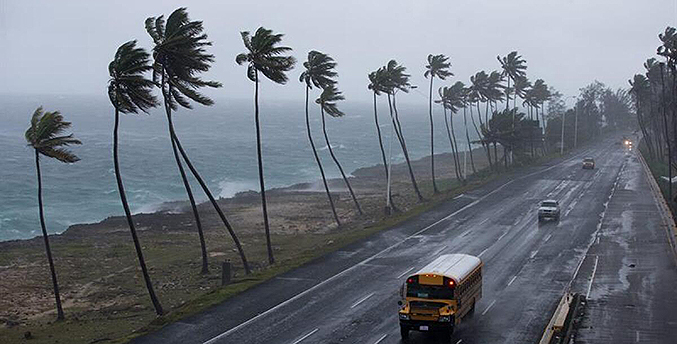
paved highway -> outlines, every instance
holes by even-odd
[[[632,334],[632,342],[673,343],[677,335],[677,313],[669,310],[677,308],[671,294],[677,282],[677,269],[654,201],[637,157],[615,144],[616,139],[608,139],[594,148],[583,149],[572,156],[501,178],[472,192],[467,193],[409,221],[315,261],[254,288],[204,312],[167,326],[158,332],[136,339],[133,343],[277,343],[294,344],[317,343],[401,343],[397,315],[398,290],[405,276],[445,253],[465,253],[480,256],[485,265],[483,276],[483,295],[473,317],[459,326],[453,336],[451,343],[537,343],[563,292],[570,287],[590,296],[586,317],[576,339],[586,343],[623,342],[626,335],[612,335],[622,327]],[[563,216],[559,223],[537,224],[537,202],[546,198],[560,200]],[[445,342],[442,338],[413,331],[409,343]],[[589,155],[597,161],[595,170],[581,170],[581,159]],[[637,329],[632,314],[641,315],[641,329]],[[644,255],[654,256],[646,266],[639,263]],[[632,297],[632,309],[625,308],[624,297]],[[615,314],[624,310],[627,314],[619,322]],[[606,337],[595,336],[601,329],[609,333]],[[635,270],[628,272],[630,262],[635,262]],[[614,300],[614,308],[608,308],[610,298]],[[618,239],[615,231],[620,231],[624,238]],[[673,299],[663,303],[665,297]]]

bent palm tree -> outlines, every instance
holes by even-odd
[[[145,112],[149,109],[158,105],[156,98],[152,94],[153,82],[145,78],[143,74],[151,70],[149,54],[143,49],[136,47],[136,41],[129,41],[118,48],[114,58],[108,66],[110,78],[108,85],[108,96],[115,109],[115,116],[113,134],[113,153],[114,169],[119,193],[139,262],[147,289],[156,312],[160,316],[163,312],[162,307],[156,295],[148,272],[143,254],[126,196],[119,167],[118,150],[118,134],[120,113],[137,113],[141,111]],[[203,249],[203,271],[206,263],[206,253],[204,249],[204,240],[200,230],[200,238]]]
[[[204,181],[191,162],[183,148],[175,131],[172,119],[172,111],[177,110],[179,106],[191,109],[190,100],[200,104],[208,106],[213,104],[213,100],[199,93],[197,89],[204,87],[211,87],[216,88],[221,86],[219,82],[202,80],[196,74],[209,70],[214,59],[213,55],[206,53],[205,48],[211,45],[203,31],[202,21],[190,21],[185,8],[178,8],[167,18],[166,26],[163,16],[147,18],[145,23],[146,29],[154,42],[153,55],[154,59],[153,80],[159,83],[163,97],[174,156],[191,203],[196,219],[198,218],[197,211],[190,187],[180,159],[178,152],[205,193],[232,237],[241,259],[246,273],[251,272],[241,245],[233,229]]]
[[[463,181],[464,177],[461,172],[459,159],[458,156],[458,145],[456,141],[453,125],[453,115],[457,112],[460,107],[464,106],[463,94],[464,92],[464,87],[463,83],[459,81],[450,87],[440,87],[439,92],[440,99],[436,101],[436,102],[441,104],[443,108],[446,128],[453,156],[457,179]],[[451,126],[449,123],[450,121],[447,117],[447,110],[450,110]]]
[[[45,222],[42,195],[42,186],[40,164],[40,155],[56,159],[65,163],[73,163],[79,161],[79,158],[63,147],[75,144],[82,144],[79,140],[75,139],[72,134],[66,135],[62,135],[64,131],[70,127],[71,123],[63,121],[63,117],[58,111],[52,112],[43,112],[43,108],[39,106],[33,114],[31,119],[30,126],[25,133],[25,138],[28,143],[28,146],[34,148],[38,185],[38,201],[40,222],[48,261],[50,270],[57,310],[57,320],[64,320],[64,314],[61,302],[56,272],[53,260],[47,231]]]
[[[334,203],[329,189],[324,170],[318,155],[312,136],[309,118],[309,110],[308,106],[309,96],[309,92],[313,87],[322,88],[335,83],[333,79],[337,74],[334,70],[336,64],[330,56],[316,51],[310,51],[308,54],[308,60],[303,63],[305,70],[300,76],[299,81],[306,83],[305,98],[305,119],[308,138],[317,164],[320,171],[323,182],[335,221],[340,227],[340,221],[336,211]]]
[[[451,65],[448,61],[448,57],[441,54],[437,55],[429,54],[427,58],[428,63],[424,75],[426,78],[430,77],[429,98],[429,109],[430,131],[431,162],[431,171],[434,194],[439,192],[436,184],[434,164],[434,126],[432,105],[433,81],[436,76],[443,81],[448,77],[454,75],[449,70]],[[445,119],[446,121],[446,114]]]
[[[333,117],[341,117],[345,114],[339,110],[335,102],[345,99],[333,83],[324,87],[323,91],[320,96],[315,102],[321,106],[322,128],[324,136],[330,155],[337,166],[348,189],[360,215],[363,214],[362,210],[346,175],[342,167],[334,153],[330,143],[326,129],[325,113],[326,113]]]
[[[473,153],[469,135],[467,117],[467,109],[470,105],[470,109],[472,110],[472,106],[470,98],[470,89],[463,84],[462,98],[463,104],[463,117],[466,141],[468,148],[468,153],[470,156],[471,166],[474,174],[476,173],[476,169],[474,164]],[[472,117],[472,111],[471,114]]]
[[[257,143],[257,151],[260,189],[262,200],[262,206],[267,244],[269,263],[273,264],[274,260],[271,242],[264,182],[262,154],[260,125],[258,100],[259,78],[259,72],[272,81],[279,84],[285,84],[288,79],[286,73],[292,69],[296,61],[294,57],[282,55],[292,50],[291,48],[279,45],[284,34],[273,34],[271,31],[260,26],[252,37],[248,31],[241,32],[242,40],[248,52],[237,55],[236,61],[239,65],[247,64],[247,76],[251,81],[255,83],[255,93],[254,97],[255,109],[255,119]]]
[[[372,90],[373,95],[374,117],[379,143],[380,150],[382,155],[382,159],[385,172],[386,181],[389,181],[389,174],[388,163],[386,159],[378,116],[377,109],[377,98],[382,92],[386,92],[385,85],[387,78],[384,67],[370,73],[368,76],[370,82],[367,89]],[[390,213],[393,210],[397,211],[392,199],[392,195],[388,193],[389,205],[386,205],[386,213]]]
[[[399,119],[398,111],[396,105],[396,95],[397,91],[408,92],[411,87],[409,80],[410,75],[405,73],[406,69],[405,67],[400,65],[394,60],[390,60],[385,68],[386,78],[385,85],[385,89],[388,96],[389,106],[391,106],[391,120],[397,137],[402,149],[408,168],[414,190],[420,202],[421,201],[425,200],[420,192],[414,175],[402,129]]]

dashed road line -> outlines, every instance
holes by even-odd
[[[445,246],[439,249],[435,252],[431,255],[433,256],[436,256],[437,255],[442,251],[448,247]]]
[[[509,281],[510,282],[506,285],[509,286],[515,281],[518,276],[516,275]]]
[[[292,343],[293,344],[297,344],[309,337],[313,334],[319,330],[319,328],[317,328],[303,336]]]
[[[530,256],[531,260],[532,259],[536,256],[539,251],[540,250],[536,250],[532,252]]]
[[[598,256],[596,256],[594,265],[590,281],[586,295],[586,299],[588,299],[591,291],[592,286],[596,272],[597,267],[598,263]]]
[[[354,308],[360,304],[368,299],[376,293],[372,293],[359,300],[349,308]]]
[[[375,343],[374,341],[374,344],[378,344],[382,341],[387,337],[387,334],[384,334],[383,336],[379,338]]]
[[[544,242],[546,242],[553,236],[550,234],[548,234],[544,240]]]
[[[457,196],[453,198],[455,200],[460,198],[464,196],[463,192],[462,194],[460,194]]]
[[[455,343],[458,344],[462,343],[462,341],[464,340],[460,339]]]
[[[478,257],[481,257],[485,252],[489,250],[490,247],[488,247],[480,253],[479,252]]]
[[[403,272],[395,278],[398,279],[402,277],[406,274],[413,270],[414,270],[415,267],[412,267],[407,270]]]
[[[481,316],[483,316],[489,311],[491,307],[495,304],[496,300],[493,300],[487,308],[482,312]]]

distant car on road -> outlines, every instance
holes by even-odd
[[[582,168],[585,169],[594,169],[595,167],[595,163],[594,159],[590,157],[587,157],[583,159]]]
[[[554,200],[545,200],[541,202],[538,211],[538,217],[539,223],[547,219],[552,219],[559,222],[560,216],[560,206],[558,201]]]

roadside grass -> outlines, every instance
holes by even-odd
[[[54,242],[54,250],[59,252],[58,265],[68,265],[69,269],[59,269],[60,279],[66,280],[89,281],[100,288],[92,291],[89,297],[104,300],[124,295],[130,298],[110,307],[92,309],[86,304],[77,304],[67,309],[67,321],[51,322],[53,312],[47,312],[28,326],[0,327],[0,337],[3,343],[26,343],[24,336],[28,330],[31,334],[31,343],[125,343],[136,337],[155,331],[168,324],[200,312],[268,280],[421,214],[461,194],[486,184],[506,174],[503,168],[498,173],[483,169],[470,177],[465,184],[453,179],[437,179],[440,192],[433,195],[431,180],[421,180],[419,186],[427,201],[415,205],[406,211],[371,219],[361,218],[326,232],[272,235],[277,263],[267,267],[266,251],[260,237],[252,235],[241,237],[254,271],[251,275],[244,275],[239,260],[231,245],[222,243],[211,249],[225,254],[210,258],[210,274],[199,275],[200,263],[199,246],[192,231],[164,233],[141,232],[140,236],[155,285],[167,313],[157,318],[148,302],[141,275],[137,268],[136,257],[126,232],[111,237],[107,243],[94,243],[85,239],[81,242],[62,242],[57,236]],[[0,252],[0,261],[3,265],[18,261],[44,261],[44,251],[22,247],[10,252]],[[232,260],[235,274],[231,283],[220,287],[220,265],[226,259]],[[518,175],[522,169],[556,158],[560,154],[549,154],[524,165],[509,169],[507,173]],[[27,278],[36,281],[46,281],[49,277],[43,271]],[[87,284],[74,285],[70,294],[66,293],[64,299],[69,299]],[[225,234],[220,232],[208,234],[215,238],[224,238]],[[93,248],[102,259],[91,259]]]

